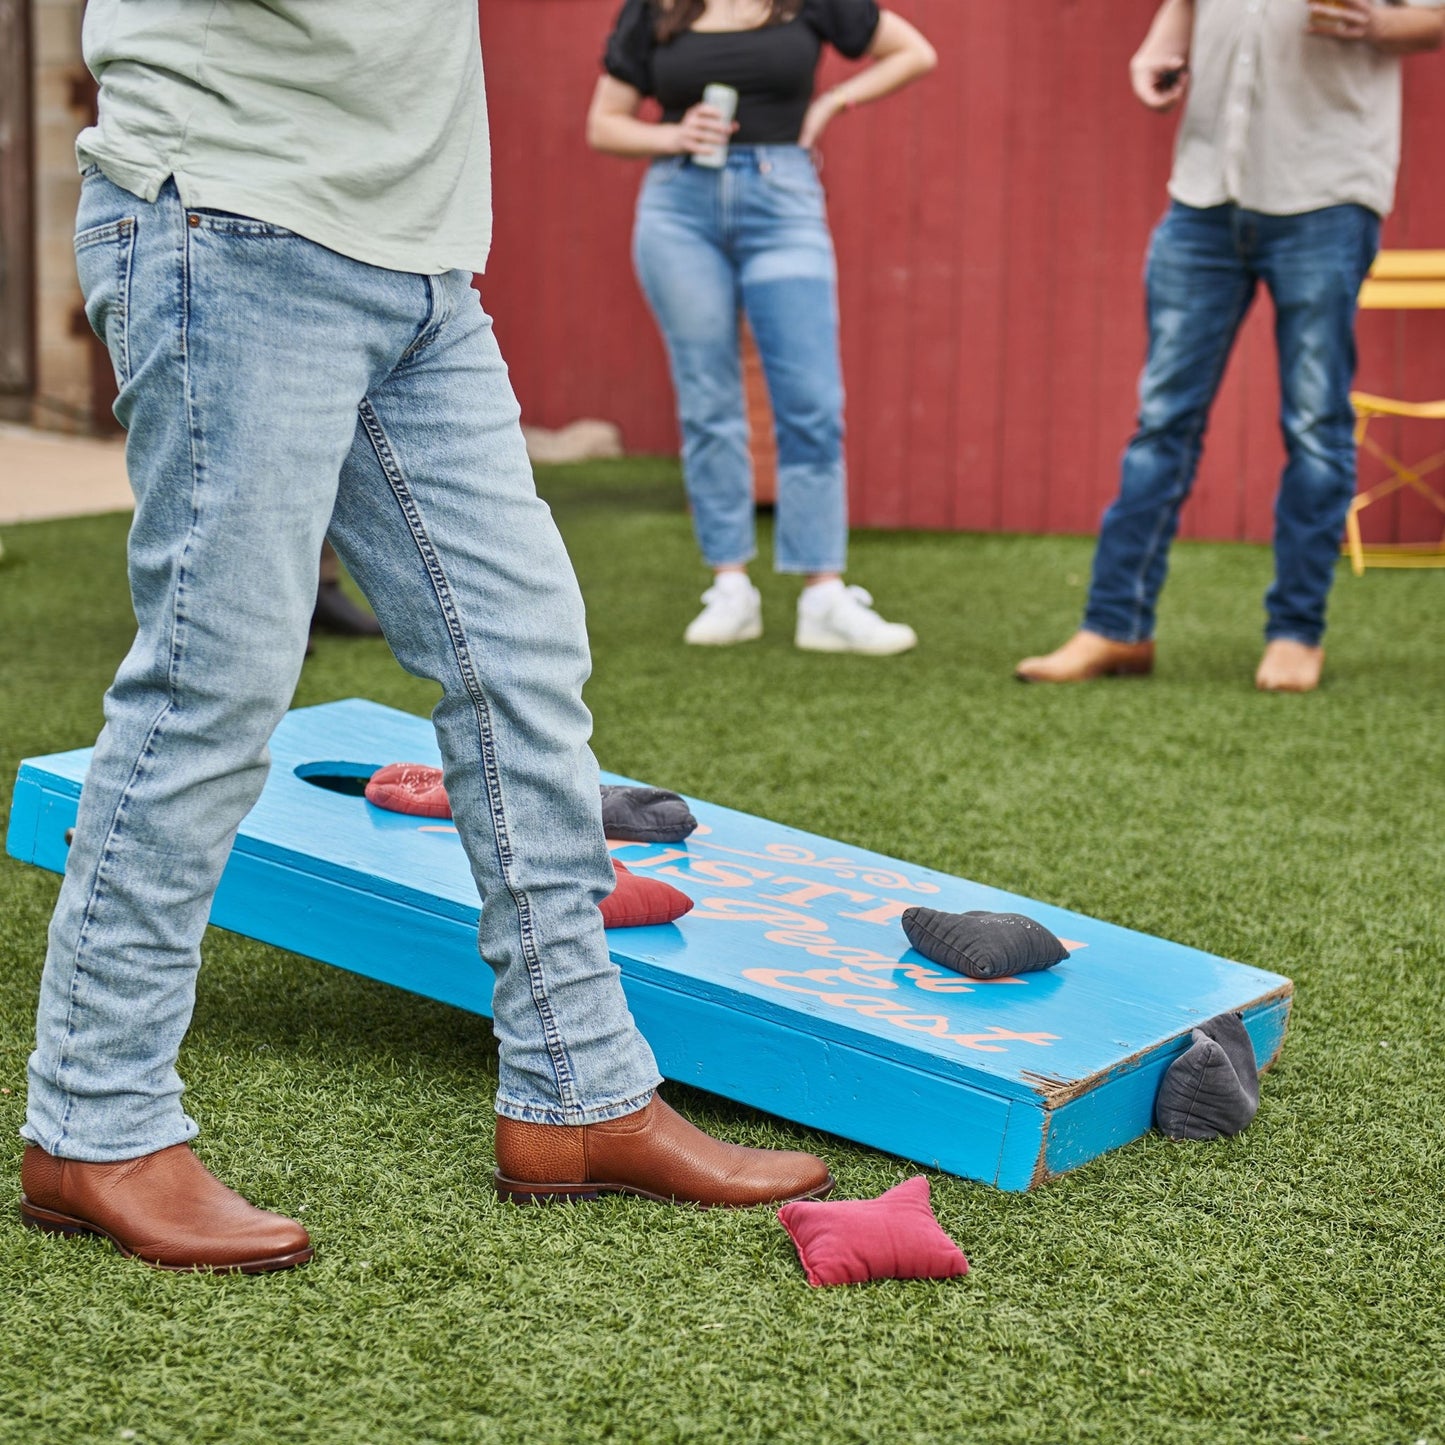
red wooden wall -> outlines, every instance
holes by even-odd
[[[1131,428],[1143,342],[1140,272],[1149,230],[1163,208],[1175,121],[1146,114],[1129,92],[1125,65],[1155,8],[1154,0],[893,0],[933,40],[942,58],[935,74],[903,94],[840,118],[824,140],[824,174],[840,261],[853,521],[861,526],[1089,533],[1114,489],[1119,454]],[[676,452],[677,436],[663,353],[632,276],[628,244],[640,164],[594,155],[583,143],[583,122],[604,38],[620,0],[480,0],[495,146],[496,246],[483,289],[529,421],[554,426],[584,414],[618,421],[631,451]],[[1267,539],[1281,456],[1268,301],[1261,296],[1230,369],[1208,438],[1200,482],[1185,514],[1185,536]],[[1445,247],[1445,188],[1439,184],[1439,140],[1445,133],[1445,56],[1407,64],[1406,162],[1386,245]],[[1445,396],[1445,314],[1402,316],[1362,315],[1360,386],[1415,399]],[[1429,537],[1434,514],[1411,500],[1367,514],[1371,538]],[[1404,445],[1430,452],[1445,444],[1418,424]],[[835,56],[825,81],[843,72]]]

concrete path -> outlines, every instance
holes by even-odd
[[[0,524],[129,510],[134,505],[125,470],[123,439],[107,440],[71,436],[0,423]]]

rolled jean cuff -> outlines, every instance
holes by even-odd
[[[775,561],[774,570],[777,575],[799,575],[804,576],[827,573],[843,574],[846,569],[846,558],[839,560],[830,560],[814,563],[806,563],[786,562],[780,559]]]
[[[662,1081],[659,1075],[652,1085],[643,1092],[624,1100],[569,1111],[548,1105],[525,1104],[497,1096],[495,1104],[495,1114],[517,1122],[575,1127],[606,1122],[638,1112],[648,1104]]]
[[[1278,641],[1292,641],[1304,646],[1317,647],[1321,645],[1324,629],[1322,627],[1313,633],[1303,632],[1297,628],[1266,628],[1265,639],[1268,644]]]
[[[1081,620],[1080,629],[1101,637],[1108,641],[1122,645],[1135,645],[1152,640],[1152,630],[1139,628],[1123,629],[1095,623],[1087,615]]]
[[[87,1141],[76,1137],[70,1129],[64,1128],[57,1133],[46,1130],[29,1121],[18,1131],[21,1137],[53,1157],[90,1164],[117,1164],[148,1156],[175,1145],[189,1143],[199,1132],[196,1122],[183,1114],[175,1128],[138,1138],[132,1133],[114,1143],[101,1139]]]
[[[757,553],[755,549],[739,557],[719,560],[705,555],[704,560],[709,569],[717,570],[728,568],[745,568],[756,559]]]

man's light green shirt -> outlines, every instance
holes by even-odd
[[[397,5],[374,0],[90,0],[84,20],[84,55],[100,86],[99,122],[78,138],[81,166],[96,164],[115,183],[150,201],[173,175],[184,205],[231,211],[281,226],[343,254],[377,266],[423,274],[484,269],[491,237],[490,158],[476,0],[419,0]]]

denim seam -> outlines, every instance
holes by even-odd
[[[171,622],[171,654],[167,676],[168,696],[167,712],[174,710],[183,651],[184,627],[186,621],[185,598],[192,541],[199,525],[200,515],[199,497],[204,474],[201,433],[197,420],[198,409],[192,373],[189,342],[192,308],[193,257],[190,230],[184,222],[181,227],[181,282],[179,346],[185,402],[189,454],[191,465],[191,524],[178,559]]]
[[[441,331],[446,319],[438,299],[438,288],[432,276],[422,277],[427,291],[427,314],[411,343],[401,353],[396,369],[401,370],[417,359],[435,342]]]
[[[65,1100],[58,1127],[51,1143],[43,1146],[51,1155],[61,1155],[75,1103],[75,1096],[63,1080],[76,1030],[75,1015],[80,1006],[79,997],[82,982],[87,972],[83,959],[87,951],[88,936],[103,889],[113,852],[113,842],[124,816],[128,802],[150,752],[151,741],[164,713],[164,708],[152,724],[125,786],[118,795],[95,865],[70,962],[72,969],[62,1041],[58,1049],[51,1082]]]
[[[197,228],[206,230],[216,235],[287,240],[301,239],[296,232],[275,224],[208,210],[204,208],[194,208],[187,214],[197,217]]]
[[[735,236],[735,197],[736,185],[733,172],[725,167],[718,175],[717,198],[718,234],[721,247],[726,251],[731,252]]]
[[[129,382],[131,374],[129,343],[129,325],[130,293],[133,271],[137,227],[133,221],[124,227],[121,236],[123,242],[117,260],[118,313],[120,326],[119,335],[119,347],[121,356],[120,379],[122,387]]]
[[[1160,518],[1146,548],[1134,580],[1135,608],[1127,642],[1134,643],[1142,640],[1139,635],[1145,602],[1144,579],[1159,548],[1163,533],[1171,515],[1176,515],[1187,494],[1189,477],[1198,464],[1198,445],[1208,425],[1209,415],[1226,367],[1238,329],[1238,321],[1234,327],[1224,335],[1211,373],[1210,402],[1190,435],[1181,465],[1172,485],[1174,503],[1172,512],[1166,511]],[[1247,299],[1251,289],[1246,286],[1240,299]]]
[[[405,480],[385,432],[369,401],[361,402],[359,416],[418,549],[438,601],[465,689],[476,715],[486,789],[502,878],[516,912],[524,962],[563,1109],[573,1114],[577,1109],[575,1080],[542,979],[531,908],[525,890],[516,887],[512,877],[513,857],[503,802],[489,705],[478,681],[466,635],[457,614],[451,590],[412,493]]]

